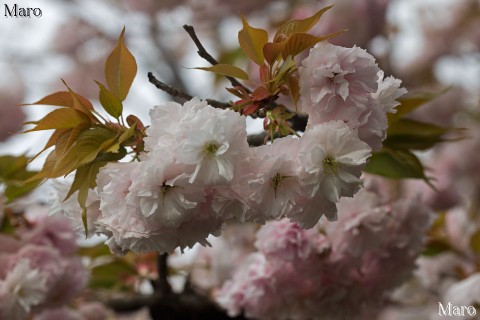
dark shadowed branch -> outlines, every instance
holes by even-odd
[[[218,64],[218,61],[206,51],[202,44],[198,38],[193,27],[194,26],[184,25],[183,27],[189,35],[195,44],[198,50],[197,52],[199,55],[201,57],[207,61],[211,64],[214,65]],[[226,77],[234,87],[237,86],[244,88],[248,93],[251,93],[251,91],[240,83],[239,81],[232,77],[226,76]]]
[[[154,76],[152,72],[149,72],[148,75],[149,82],[156,86],[159,89],[165,92],[173,97],[177,97],[185,101],[189,101],[194,97],[189,94],[181,90],[167,84],[159,80]],[[206,99],[207,102],[213,107],[222,109],[226,109],[230,107],[230,104],[221,102],[216,100]]]

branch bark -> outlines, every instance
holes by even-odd
[[[167,84],[159,80],[154,76],[152,72],[148,72],[148,76],[149,82],[156,86],[159,89],[165,92],[173,97],[177,97],[185,101],[189,101],[194,97],[189,94],[181,90]],[[206,99],[209,105],[216,108],[225,109],[229,108],[231,104],[221,102],[216,100]]]
[[[208,53],[198,38],[195,31],[193,26],[185,25],[183,27],[189,35],[195,44],[198,50],[197,52],[199,56],[206,60],[207,61],[211,64],[214,65],[218,64],[218,61],[212,56]],[[234,87],[237,86],[244,88],[248,93],[251,93],[251,91],[239,82],[239,81],[232,77],[226,76],[226,77]]]

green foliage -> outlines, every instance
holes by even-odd
[[[117,119],[122,115],[123,107],[122,101],[120,100],[121,99],[106,89],[104,85],[101,83],[97,81],[95,81],[99,87],[100,90],[99,95],[99,100],[106,112],[112,116]]]
[[[470,247],[476,254],[480,254],[480,230],[478,230],[471,236],[470,241]]]
[[[27,168],[29,158],[25,156],[10,156],[0,156],[0,184],[4,184],[5,187],[4,194],[8,201],[10,202],[17,198],[26,194],[34,189],[39,185],[40,181],[35,181],[25,182],[36,174],[35,170],[30,172]]]
[[[398,179],[405,178],[417,178],[427,180],[427,178],[424,173],[424,169],[422,164],[418,158],[413,153],[408,150],[401,150],[403,149],[396,150],[384,148],[380,151],[373,154],[366,166],[364,171],[374,174],[380,175],[385,177]]]
[[[137,71],[136,60],[124,44],[124,29],[116,46],[107,58],[105,65],[105,77],[107,81],[108,88],[96,80],[99,90],[99,99],[102,106],[107,113],[116,119],[116,123],[107,120],[98,114],[89,100],[77,94],[66,84],[68,91],[62,91],[46,96],[31,105],[50,105],[62,107],[51,112],[41,120],[25,123],[35,125],[35,127],[24,132],[43,130],[54,130],[46,145],[38,155],[53,147],[48,156],[41,171],[22,175],[24,185],[15,189],[7,188],[9,195],[14,196],[27,190],[36,185],[43,179],[60,177],[75,172],[75,178],[67,197],[78,191],[78,201],[83,211],[83,221],[86,227],[86,201],[89,189],[96,187],[96,176],[100,168],[110,162],[117,162],[127,155],[127,147],[135,147],[142,139],[145,129],[138,118],[131,116],[127,117],[128,128],[125,124],[122,116],[123,108],[122,101],[126,98]],[[141,150],[143,146],[135,149]]]
[[[426,175],[424,166],[413,151],[421,151],[429,149],[441,142],[459,139],[449,139],[445,138],[445,134],[462,131],[456,128],[446,128],[433,124],[414,120],[406,118],[405,116],[438,96],[437,94],[423,94],[401,99],[396,113],[387,115],[389,124],[387,131],[387,137],[383,142],[383,149],[373,154],[366,166],[365,171],[371,173],[394,179],[409,178],[424,179],[429,185],[433,186],[430,180]]]

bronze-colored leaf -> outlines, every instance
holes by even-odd
[[[287,79],[288,88],[289,88],[290,95],[295,106],[297,109],[297,104],[300,97],[300,93],[299,78],[297,75],[290,75]]]
[[[38,156],[51,147],[55,145],[57,138],[65,132],[72,129],[58,129],[56,130],[55,130],[53,134],[52,134],[42,150],[30,159],[30,161],[32,161],[38,157]]]
[[[282,42],[284,38],[289,36],[295,33],[304,33],[309,31],[319,20],[324,13],[330,9],[333,5],[323,8],[310,17],[305,19],[299,20],[292,20],[288,21],[281,26],[276,33],[274,37],[274,42]]]
[[[268,64],[272,66],[281,56],[281,52],[283,48],[284,44],[285,43],[276,43],[268,42],[263,46],[263,51],[265,59],[268,63]]]
[[[110,92],[116,96],[123,102],[127,96],[137,72],[137,64],[134,57],[124,44],[124,36],[125,28],[124,28],[115,47],[108,57],[105,64],[105,77]]]
[[[242,15],[242,20],[243,26],[242,30],[238,34],[238,38],[240,46],[247,56],[254,62],[259,66],[263,65],[264,61],[263,47],[268,41],[268,34],[265,30],[251,27]]]
[[[67,107],[74,108],[74,100],[70,91],[60,91],[47,96],[43,98],[38,101],[31,104],[23,104],[26,105],[47,105],[56,106]],[[91,102],[86,98],[74,93],[75,97],[89,110],[93,110],[93,106]]]
[[[57,109],[49,113],[45,117],[38,121],[26,122],[26,124],[35,124],[36,126],[32,129],[23,132],[25,133],[28,132],[44,130],[59,129],[66,129],[73,128],[83,123],[87,123],[90,121],[88,117],[84,113],[72,108],[60,108],[62,109]]]
[[[307,33],[297,33],[293,34],[285,41],[281,50],[282,56],[284,60],[289,56],[295,57],[297,55],[307,49],[314,46],[317,43],[321,41],[327,40],[334,37],[339,35],[345,32],[344,30],[337,32],[333,33],[326,36],[318,37],[311,35]]]
[[[248,80],[248,78],[249,78],[247,73],[241,69],[235,66],[226,64],[217,64],[210,67],[199,67],[194,69],[198,69],[213,72],[220,75],[227,76],[244,80]]]

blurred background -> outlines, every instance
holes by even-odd
[[[112,1],[74,0],[23,1],[20,5],[41,8],[41,18],[12,18],[1,15],[0,34],[0,139],[3,143],[0,147],[0,153],[33,153],[38,151],[46,136],[41,133],[30,134],[27,141],[20,135],[10,135],[18,130],[22,121],[35,119],[51,110],[44,107],[15,107],[16,104],[31,103],[52,92],[65,89],[60,79],[64,79],[70,87],[80,94],[94,100],[98,97],[97,87],[93,80],[103,81],[103,62],[116,41],[123,27],[126,26],[126,40],[139,65],[139,71],[126,104],[128,112],[134,112],[143,120],[148,119],[148,110],[154,105],[169,98],[149,84],[146,73],[151,70],[160,80],[203,98],[213,98],[228,101],[229,97],[223,89],[227,83],[207,73],[189,68],[208,65],[196,53],[194,45],[182,27],[185,23],[193,25],[206,48],[221,61],[245,66],[246,61],[238,49],[236,34],[241,27],[240,13],[246,15],[252,25],[268,29],[277,26],[288,19],[306,17],[327,4],[336,4],[324,17],[312,33],[325,34],[343,29],[350,30],[333,40],[336,45],[364,47],[374,55],[385,73],[403,79],[403,85],[410,91],[438,91],[451,86],[449,92],[431,106],[437,111],[431,117],[440,122],[451,121],[450,115],[460,108],[474,109],[478,105],[480,80],[479,46],[480,42],[479,0],[414,0],[262,1],[195,0],[177,1],[131,0]],[[1,1],[13,8],[15,1]]]
[[[208,65],[196,53],[196,48],[182,27],[185,23],[194,26],[200,39],[208,51],[221,62],[232,63],[257,73],[238,49],[237,32],[242,28],[240,14],[244,14],[251,25],[271,30],[290,19],[307,17],[328,4],[335,3],[334,7],[324,15],[312,33],[322,35],[344,29],[350,30],[330,42],[349,47],[356,45],[366,49],[375,56],[385,74],[400,78],[410,93],[444,93],[415,112],[411,117],[445,126],[468,128],[467,139],[460,142],[441,144],[433,150],[419,154],[435,179],[438,193],[422,182],[406,181],[402,193],[419,193],[443,221],[429,238],[443,245],[435,254],[419,258],[415,277],[397,292],[391,307],[384,311],[381,319],[429,319],[440,300],[452,293],[451,288],[480,271],[480,218],[480,129],[480,0],[339,0],[335,1],[199,0],[24,0],[18,5],[41,8],[43,15],[39,18],[8,18],[0,14],[0,154],[31,155],[41,151],[49,133],[31,133],[27,136],[13,134],[22,130],[21,122],[38,119],[52,110],[48,107],[32,106],[18,107],[17,104],[32,103],[50,93],[65,89],[60,79],[64,79],[68,85],[78,93],[94,101],[98,99],[98,89],[93,80],[104,81],[103,64],[124,26],[126,43],[137,60],[139,71],[125,104],[127,114],[133,113],[147,123],[149,109],[160,102],[171,99],[148,82],[147,72],[151,71],[162,81],[196,96],[226,101],[232,98],[224,89],[229,83],[203,71],[189,69]],[[209,277],[201,272],[196,285],[207,290],[220,284],[233,270],[232,266],[225,267],[219,259],[221,248],[228,250],[230,242],[238,244],[238,233],[229,240],[228,236],[215,252],[204,248],[199,258],[223,266],[223,273],[210,269]],[[480,303],[480,296],[464,290],[462,304]],[[250,251],[254,231],[248,229],[243,240]],[[42,157],[30,165],[35,168],[42,167]],[[7,0],[1,3],[3,11],[5,4],[13,6],[16,2]],[[259,124],[251,121],[251,131],[258,130]]]

